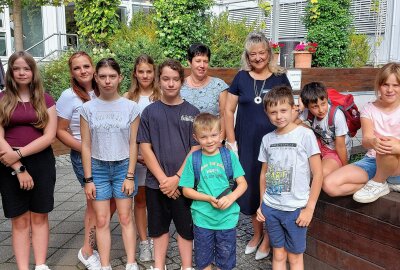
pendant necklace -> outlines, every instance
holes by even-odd
[[[260,104],[262,102],[261,93],[264,88],[266,80],[266,78],[263,82],[262,86],[258,92],[257,88],[256,79],[252,79],[254,80],[254,90],[255,96],[254,101],[256,104]]]

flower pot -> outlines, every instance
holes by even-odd
[[[304,51],[294,51],[293,54],[294,54],[295,68],[311,68],[312,58],[312,53]]]
[[[281,53],[273,53],[272,56],[272,62],[277,65],[279,60],[280,54]]]

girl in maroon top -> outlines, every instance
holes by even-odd
[[[32,56],[25,52],[20,51],[15,53],[9,58],[6,76],[6,90],[0,93],[0,163],[0,191],[2,199],[4,213],[7,218],[11,218],[12,226],[12,236],[13,248],[19,270],[29,270],[30,241],[32,241],[36,266],[34,270],[45,270],[49,269],[45,264],[48,246],[49,230],[48,214],[54,207],[55,163],[54,157],[50,144],[55,139],[57,120],[54,100],[49,95],[45,93],[36,63]]]

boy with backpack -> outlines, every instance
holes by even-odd
[[[236,226],[238,222],[240,208],[236,201],[245,191],[247,187],[243,169],[237,157],[232,151],[220,146],[221,125],[218,117],[208,113],[201,113],[195,119],[193,125],[194,137],[202,149],[196,151],[188,156],[179,184],[182,188],[184,196],[193,200],[191,209],[194,226],[194,241],[196,269],[210,269],[213,262],[220,269],[229,270],[234,268],[236,264]],[[230,191],[236,182],[236,189]]]
[[[273,248],[272,269],[286,269],[286,261],[289,261],[290,269],[304,269],[303,254],[306,248],[306,237],[307,229],[312,219],[322,184],[322,174],[320,153],[314,133],[310,129],[294,124],[293,120],[296,116],[292,88],[285,86],[278,86],[273,88],[264,96],[264,108],[272,124],[276,126],[276,130],[265,135],[262,139],[258,160],[262,163],[260,178],[260,206],[257,212],[257,221],[265,222],[271,245]],[[311,174],[312,181],[310,186]]]
[[[351,140],[350,135],[354,136],[356,132],[360,127],[360,122],[359,113],[354,103],[350,106],[343,103],[338,107],[333,101],[339,100],[336,97],[352,98],[352,95],[343,95],[332,89],[329,96],[325,86],[319,82],[312,82],[304,86],[300,94],[301,100],[304,105],[305,109],[299,117],[300,121],[308,121],[317,138],[321,153],[322,160],[323,176],[326,176],[335,170],[347,164],[350,156],[351,144]],[[352,128],[351,132],[348,127]],[[335,96],[330,98],[331,95]]]

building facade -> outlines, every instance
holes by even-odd
[[[278,8],[274,8],[277,12],[276,19],[273,12],[267,19],[258,6],[258,0],[216,0],[211,12],[218,15],[223,12],[228,12],[230,20],[236,21],[246,19],[248,23],[255,23],[259,26],[263,21],[267,27],[263,30],[271,40],[282,42],[286,44],[281,53],[288,56],[296,43],[303,40],[306,34],[306,30],[302,22],[302,18],[307,0],[271,0],[271,5],[276,4]],[[71,4],[67,6],[56,7],[48,6],[23,11],[24,48],[38,59],[50,58],[68,47],[77,45],[76,27],[73,12],[75,5]],[[400,61],[400,2],[395,0],[380,0],[380,15],[378,16],[371,11],[371,0],[351,0],[351,12],[354,18],[354,26],[356,32],[368,35],[372,49],[376,43],[376,33],[381,34],[381,41],[375,53],[371,52],[370,60],[371,64],[375,60],[376,64],[381,64],[391,61]],[[9,9],[6,6],[0,16],[0,58],[4,63],[13,52],[13,19]],[[153,8],[149,0],[122,0],[118,11],[118,15],[121,21],[128,23],[133,13],[139,11],[149,11]],[[274,19],[277,23],[273,24]]]

